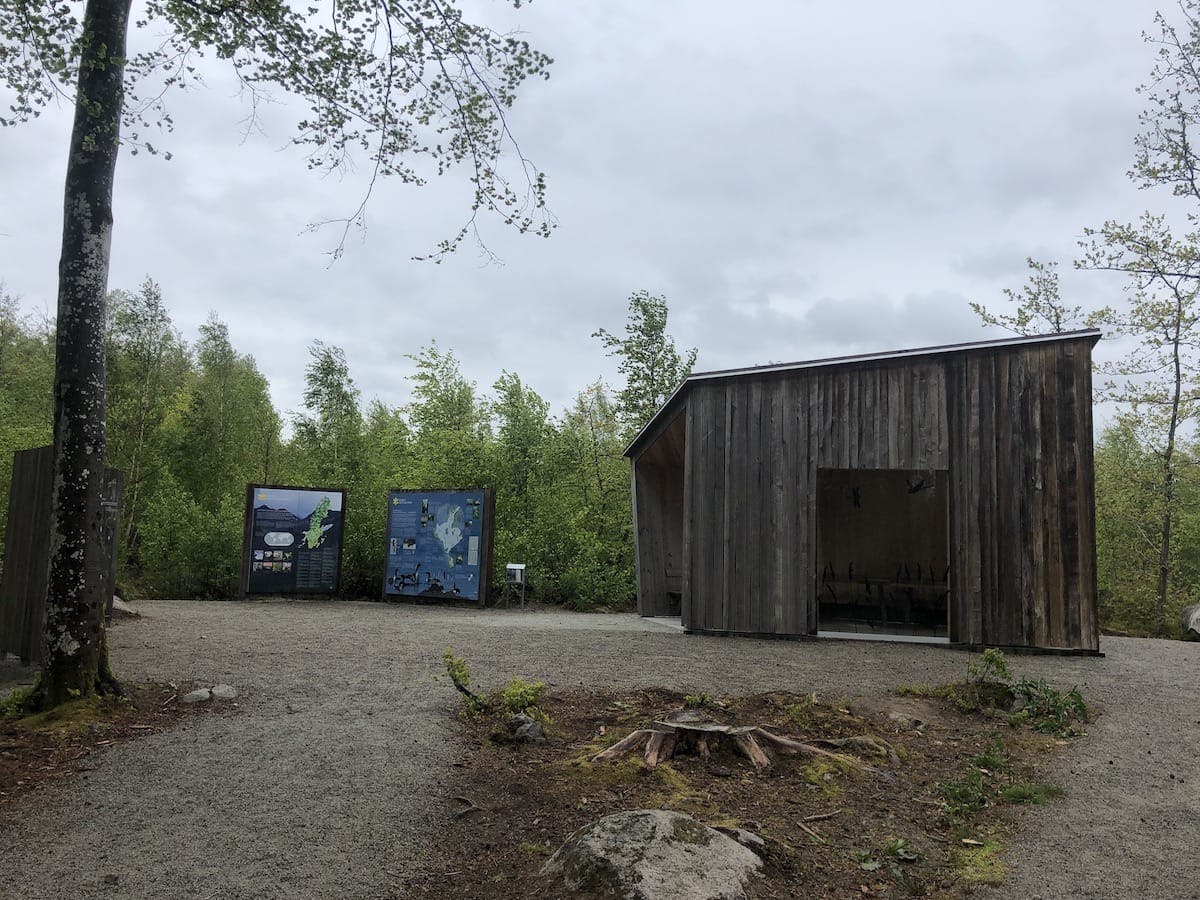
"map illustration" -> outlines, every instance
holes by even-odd
[[[484,492],[480,490],[464,491],[393,491],[389,493],[388,540],[384,594],[471,601],[481,600],[481,579],[486,575],[485,540],[491,524],[484,521]]]
[[[451,567],[455,565],[454,549],[461,543],[464,536],[464,511],[460,506],[441,505],[439,509],[443,517],[439,520],[435,517],[436,524],[434,533],[446,554],[447,565]]]
[[[340,566],[343,492],[339,490],[250,486],[247,514],[249,518],[249,543],[246,549],[249,558],[246,563],[246,593],[259,594],[331,593],[337,591]]]
[[[323,497],[309,517],[309,526],[304,535],[304,540],[308,549],[315,550],[320,546],[326,534],[333,526],[328,520],[328,515],[331,505],[330,497]]]

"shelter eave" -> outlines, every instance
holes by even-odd
[[[1076,341],[1086,341],[1093,347],[1100,339],[1103,333],[1098,329],[1091,328],[1043,335],[1023,335],[1014,337],[884,352],[818,359],[814,360],[694,373],[684,380],[631,442],[624,452],[624,456],[632,458],[640,453],[651,439],[662,431],[682,406],[692,386],[701,382],[854,365],[861,365],[902,360],[935,357],[952,354],[995,351],[1045,343]]]

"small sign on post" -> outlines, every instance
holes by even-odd
[[[509,590],[515,590],[519,587],[521,608],[525,608],[525,564],[515,563],[510,563],[506,565],[506,604]]]

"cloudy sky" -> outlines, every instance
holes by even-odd
[[[331,267],[326,252],[338,235],[304,230],[308,222],[351,212],[362,194],[362,172],[320,177],[287,142],[293,109],[282,102],[263,117],[264,134],[245,134],[246,109],[220,67],[209,68],[206,87],[174,98],[175,131],[161,141],[175,159],[124,156],[118,166],[111,286],[134,289],[148,275],[159,281],[178,327],[189,340],[212,310],[227,322],[238,350],[253,354],[284,411],[299,408],[307,346],[316,338],[343,347],[365,399],[406,402],[411,353],[432,339],[457,353],[468,376],[486,389],[504,369],[514,371],[559,409],[598,376],[613,381],[616,367],[590,335],[598,327],[621,330],[630,293],[641,288],[669,299],[672,331],[681,347],[697,346],[702,370],[987,338],[967,302],[1000,302],[1002,289],[1024,283],[1026,256],[1071,261],[1084,226],[1132,216],[1160,198],[1138,193],[1126,179],[1140,102],[1135,90],[1154,62],[1140,32],[1152,28],[1156,3],[1148,0],[1012,0],[1008,3],[885,2],[819,3],[812,0],[611,0],[589,3],[538,0],[515,14],[531,43],[555,57],[551,80],[528,85],[510,121],[526,153],[548,176],[550,204],[560,225],[550,240],[508,234],[498,223],[484,223],[483,236],[504,265],[485,265],[470,245],[440,265],[412,261],[460,226],[470,198],[462,172],[420,189],[384,184],[372,197],[366,233]],[[30,311],[53,310],[69,109],[0,134],[0,278]],[[1087,305],[1114,300],[1121,286],[1114,276],[1063,272],[1065,299]]]

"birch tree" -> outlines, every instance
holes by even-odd
[[[10,100],[0,124],[15,125],[34,117],[51,99],[64,94],[75,103],[64,192],[63,238],[59,269],[54,427],[55,468],[44,665],[33,703],[44,706],[117,688],[106,665],[99,588],[85,574],[99,563],[100,494],[105,462],[105,303],[113,225],[113,179],[120,147],[155,153],[155,126],[170,127],[166,89],[197,83],[197,60],[208,54],[231,65],[252,103],[272,87],[299,96],[309,108],[293,140],[306,151],[310,168],[338,168],[354,154],[367,157],[371,185],[384,176],[419,185],[430,169],[438,174],[463,163],[475,194],[463,228],[436,247],[447,253],[473,232],[479,213],[494,213],[519,231],[546,234],[552,226],[544,205],[544,178],[520,151],[505,118],[525,80],[546,76],[551,60],[523,40],[468,21],[453,0],[354,0],[296,6],[283,0],[145,0],[137,22],[155,42],[131,57],[127,50],[131,0],[0,0],[0,82],[9,88]],[[366,197],[339,223],[345,230],[362,223]],[[517,165],[512,183],[501,171],[501,155],[507,149]]]
[[[111,291],[108,300],[108,347],[106,369],[108,447],[106,453],[109,463],[124,473],[121,540],[126,561],[136,567],[140,519],[147,495],[164,468],[167,434],[163,424],[189,373],[190,363],[183,340],[174,328],[159,286],[148,277],[137,292]]]
[[[630,295],[624,337],[619,337],[602,328],[591,335],[601,341],[609,356],[616,356],[620,361],[618,370],[625,379],[625,385],[618,393],[619,416],[625,428],[626,438],[631,439],[648,422],[679,385],[691,373],[698,352],[694,347],[681,356],[666,329],[669,309],[665,297],[653,295],[643,290]]]
[[[1097,324],[1102,320],[1105,311],[1086,313],[1080,305],[1066,305],[1061,296],[1057,261],[1043,262],[1028,257],[1026,261],[1029,272],[1027,282],[1018,289],[1005,288],[1002,292],[1008,302],[1007,311],[994,310],[979,302],[970,302],[970,306],[986,326],[999,327],[1018,335],[1032,335],[1050,333],[1060,333]]]
[[[1142,421],[1142,429],[1159,460],[1157,557],[1155,599],[1156,632],[1168,633],[1167,601],[1174,573],[1172,545],[1179,510],[1176,487],[1179,476],[1177,448],[1183,431],[1193,426],[1200,411],[1197,394],[1200,367],[1200,150],[1194,142],[1200,130],[1200,1],[1186,0],[1178,5],[1183,20],[1178,26],[1161,13],[1156,15],[1157,34],[1146,34],[1146,41],[1158,48],[1158,59],[1148,83],[1139,89],[1148,102],[1138,121],[1141,128],[1135,139],[1135,160],[1128,177],[1143,190],[1165,190],[1182,201],[1183,216],[1171,218],[1163,212],[1148,212],[1135,222],[1107,221],[1100,228],[1086,229],[1079,268],[1124,274],[1129,302],[1111,314],[1112,330],[1133,340],[1133,349],[1105,369],[1109,377],[1104,390],[1109,398],[1126,405]],[[1177,205],[1165,200],[1164,207]]]

